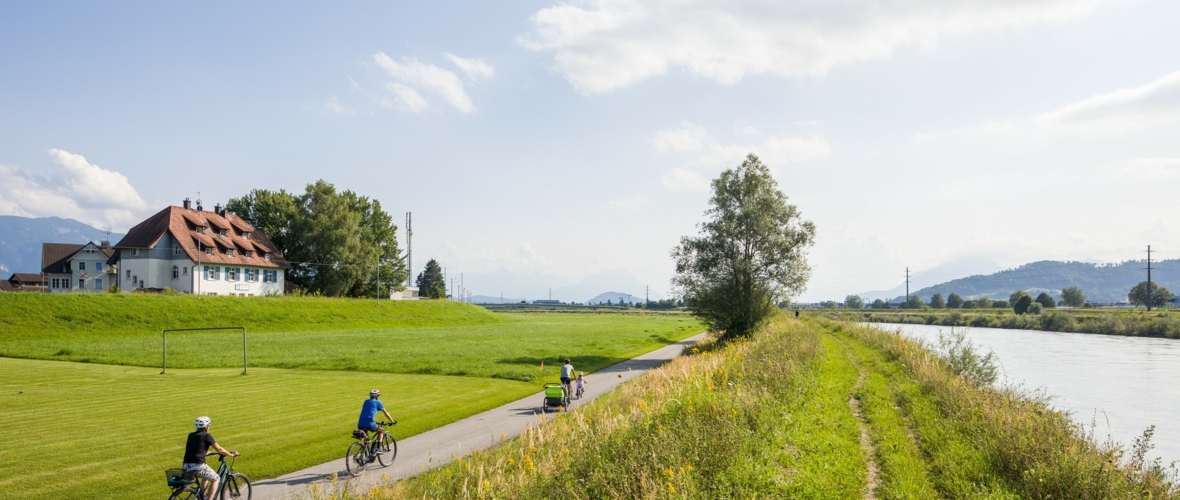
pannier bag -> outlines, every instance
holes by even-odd
[[[194,483],[195,473],[191,472],[185,472],[181,469],[169,469],[165,471],[167,479],[168,486],[176,487],[185,486]]]
[[[366,436],[364,431],[359,429],[357,429],[352,431],[352,437],[356,439],[364,439]]]

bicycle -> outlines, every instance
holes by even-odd
[[[396,439],[387,431],[381,433],[382,437],[378,439],[370,436],[370,432],[376,432],[367,430],[355,429],[352,437],[361,441],[350,444],[346,452],[345,460],[346,470],[349,476],[354,477],[359,476],[369,464],[376,460],[383,468],[392,465],[397,453],[397,446]],[[396,425],[396,421],[392,422],[378,422],[378,426],[385,427]]]
[[[227,463],[224,456],[219,456],[220,465],[217,470],[221,485],[215,496],[207,497],[202,493],[205,482],[190,472],[185,472],[181,469],[170,469],[165,472],[168,479],[168,485],[174,489],[168,500],[208,500],[221,499],[250,500],[252,494],[250,481],[248,477],[243,474],[235,472],[233,467],[236,457],[231,457],[231,461]]]

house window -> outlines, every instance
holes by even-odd
[[[138,256],[139,254],[139,249],[132,249],[132,256]]]
[[[94,270],[97,272],[101,272],[103,269],[103,263],[101,262],[95,262],[94,265]]]
[[[196,230],[198,234],[205,234],[205,227],[201,226],[198,226]]]
[[[232,249],[227,249],[226,251],[226,255],[230,257],[233,257],[234,255],[234,250]]]
[[[265,260],[270,261],[271,259],[271,254],[268,252],[267,251],[264,255]]]
[[[131,279],[131,270],[126,270],[126,279]]]
[[[132,285],[133,287],[137,287],[139,284],[138,276],[133,276],[132,279]]]
[[[248,258],[252,258],[254,257],[254,253],[255,252],[247,250],[249,251],[246,251],[246,257]]]
[[[83,289],[85,286],[85,280],[83,279],[79,279],[78,282],[78,287],[79,289]]]
[[[206,247],[206,254],[209,255],[213,255],[213,248],[211,247]]]
[[[181,253],[180,247],[178,246],[174,246],[173,249],[173,255],[180,255]]]
[[[223,237],[227,236],[227,232],[225,229],[221,229],[219,232],[220,236],[224,236]]]
[[[186,275],[187,275],[188,268],[187,265],[184,269],[183,267],[183,274]]]
[[[55,289],[60,288],[60,280],[57,278],[52,278],[51,281],[51,288]]]
[[[85,271],[86,269],[86,262],[82,261],[78,263],[78,270],[81,271]]]
[[[243,232],[242,234],[242,238],[248,240],[250,239],[250,233],[248,232]]]
[[[174,265],[173,267],[172,265],[172,279],[179,279],[180,274],[179,267]]]
[[[103,280],[101,279],[95,279],[94,282],[94,289],[97,290],[102,290],[103,288]]]

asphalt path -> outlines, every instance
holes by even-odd
[[[365,491],[386,482],[412,477],[425,471],[443,465],[473,451],[486,449],[519,435],[525,427],[547,417],[541,411],[543,391],[522,399],[411,437],[398,441],[398,453],[394,464],[386,468],[374,464],[358,478],[347,478],[343,458],[295,472],[273,479],[259,481],[253,484],[252,498],[265,500],[309,497],[312,486],[319,483],[321,491],[346,488],[355,491]],[[647,371],[658,366],[682,353],[684,349],[702,339],[705,334],[701,333],[585,376],[587,383],[582,399],[573,401],[570,409],[574,410]],[[334,483],[330,480],[334,475],[338,478]]]

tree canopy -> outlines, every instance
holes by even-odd
[[[1085,296],[1081,288],[1074,286],[1073,286],[1062,289],[1062,304],[1069,307],[1082,307],[1085,303]]]
[[[903,303],[903,307],[907,309],[926,309],[926,304],[920,299],[918,295],[914,294],[909,296],[905,302]]]
[[[964,300],[956,293],[950,293],[947,300],[946,304],[948,308],[962,308]]]
[[[847,295],[844,302],[845,308],[852,309],[863,309],[865,305],[864,300],[860,296],[856,295]]]
[[[807,261],[807,250],[814,244],[815,228],[814,223],[802,219],[797,207],[788,203],[769,170],[756,155],[750,154],[739,167],[724,171],[712,184],[713,194],[697,236],[685,236],[671,252],[677,267],[672,283],[693,313],[713,329],[722,330],[725,338],[748,335],[774,312],[776,303],[792,298],[804,290],[811,271]]]
[[[931,298],[930,307],[936,309],[941,309],[946,308],[947,304],[943,297],[941,293],[934,293]]]
[[[441,265],[434,259],[430,259],[426,264],[422,272],[417,276],[416,285],[419,289],[419,294],[421,297],[434,299],[446,298],[446,287]]]
[[[1149,289],[1147,281],[1143,281],[1132,287],[1128,295],[1128,299],[1131,304],[1138,306],[1148,306]],[[1173,294],[1165,288],[1159,286],[1152,281],[1150,288],[1150,297],[1151,307],[1164,307],[1169,300],[1173,298]]]
[[[271,238],[292,266],[286,280],[308,290],[330,296],[388,296],[391,289],[403,289],[406,276],[404,261],[396,236],[397,227],[378,201],[361,196],[351,191],[337,191],[332,184],[320,180],[306,186],[304,194],[294,195],[285,191],[254,190],[242,197],[231,199],[226,207]]]
[[[1008,301],[1012,304],[1013,309],[1016,314],[1024,314],[1028,312],[1030,307],[1034,302],[1032,296],[1025,292],[1021,291],[1013,294],[1017,299]]]
[[[1042,292],[1036,297],[1035,302],[1036,302],[1046,309],[1056,308],[1057,304],[1054,298],[1045,292]]]

